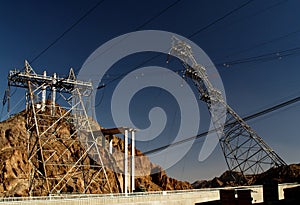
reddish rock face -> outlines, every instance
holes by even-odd
[[[1,171],[0,184],[0,197],[17,196],[29,196],[29,171],[33,167],[28,161],[27,145],[28,139],[26,131],[26,114],[24,111],[0,123],[0,167]],[[187,182],[182,182],[167,176],[165,172],[161,167],[150,162],[149,158],[136,148],[135,153],[138,157],[135,162],[136,170],[136,182],[135,186],[143,191],[173,190],[176,189],[189,189],[193,187]],[[113,192],[122,192],[123,176],[119,173],[123,166],[122,160],[124,149],[124,141],[116,136],[113,136],[113,145],[115,152],[111,155],[103,149],[101,151],[104,157],[105,162],[113,162],[113,166],[106,168],[107,175],[110,181],[110,185]],[[61,153],[67,150],[64,154],[62,158],[54,155],[52,159],[65,163],[69,161],[74,162],[80,155],[84,148],[77,143],[62,146],[58,139],[52,143],[53,149],[57,150],[57,153]],[[86,193],[95,194],[108,193],[108,184],[104,184],[101,180],[103,176],[100,174],[91,184]],[[66,187],[61,191],[69,193],[78,193],[84,191],[84,178],[77,177],[76,179],[69,180]],[[72,126],[66,122],[59,124],[60,128],[55,136],[56,138],[68,138],[72,132]],[[90,167],[95,163],[92,158],[86,158],[84,162],[86,166],[86,176],[95,175],[98,171]],[[58,176],[66,173],[67,169],[54,167],[48,172],[48,176]],[[41,180],[40,185],[36,186],[33,191],[34,195],[48,195],[44,190],[44,185]],[[92,124],[94,129],[101,129],[94,121]],[[129,145],[129,154],[132,148]]]
[[[289,165],[275,168],[272,168],[265,172],[254,176],[248,175],[244,178],[241,173],[237,172],[233,172],[227,171],[223,173],[220,177],[216,177],[211,180],[207,180],[197,181],[192,184],[192,187],[196,189],[201,188],[207,188],[226,187],[231,186],[254,185],[260,185],[271,182],[282,183],[293,183],[297,182],[300,183],[300,164],[293,164]]]

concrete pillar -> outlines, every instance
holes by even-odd
[[[30,110],[29,109],[29,105],[28,100],[29,102],[29,95],[27,91],[25,95],[26,103],[26,111]]]
[[[128,129],[125,129],[124,138],[125,138],[124,140],[125,144],[124,149],[124,192],[127,196],[128,190]]]
[[[113,145],[112,142],[112,136],[109,136],[109,153],[112,154]]]
[[[46,87],[44,84],[42,87],[42,103],[41,110],[44,111],[45,111],[46,97]],[[43,72],[43,77],[46,78],[46,71]]]
[[[55,115],[55,108],[56,94],[56,77],[57,79],[56,73],[53,74],[52,85],[52,115]]]
[[[135,189],[135,130],[133,129],[131,129],[131,155],[132,153],[131,160],[131,191],[133,192]]]

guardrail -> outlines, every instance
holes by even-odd
[[[241,186],[235,187],[213,188],[194,189],[184,190],[161,191],[143,192],[135,192],[126,194],[122,193],[106,194],[64,194],[45,196],[23,197],[14,197],[0,198],[0,205],[8,202],[16,204],[20,204],[24,202],[38,202],[36,201],[45,202],[45,201],[52,202],[57,201],[58,203],[63,201],[78,200],[78,201],[83,200],[83,201],[91,199],[95,200],[99,203],[104,203],[109,200],[127,198],[133,198],[137,199],[143,197],[157,197],[157,199],[162,199],[167,196],[174,195],[184,195],[186,196],[190,194],[204,193],[209,192],[216,192],[218,193],[220,189],[245,189],[262,190],[262,185],[255,185],[253,186]],[[296,183],[288,183],[284,184],[279,184],[279,188],[282,187],[282,189],[286,187],[300,186]],[[132,201],[134,200],[129,200]]]

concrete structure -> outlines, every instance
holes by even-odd
[[[0,205],[16,204],[29,205],[35,204],[40,205],[44,205],[48,204],[53,205],[86,205],[95,204],[99,205],[104,204],[129,204],[152,205],[160,204],[177,205],[191,205],[202,202],[218,200],[220,199],[219,192],[221,188],[215,188],[211,189],[184,190],[176,191],[171,191],[149,192],[140,193],[124,194],[93,195],[70,195],[52,196],[42,197],[20,198],[6,198],[0,199]],[[262,185],[256,186],[230,187],[225,189],[252,189],[251,196],[253,199],[252,203],[259,203],[263,201],[263,194]],[[279,199],[283,199],[284,197],[283,189],[291,187],[300,186],[297,184],[280,184],[278,188],[279,194]]]
[[[99,136],[100,132],[104,135],[108,135],[109,136],[108,141],[109,139],[109,150],[110,154],[114,154],[112,152],[113,147],[112,146],[112,136],[118,134],[123,134],[124,136],[124,182],[123,193],[128,194],[126,193],[133,192],[135,189],[135,133],[138,129],[123,127],[119,127],[117,128],[103,129],[100,131],[94,131],[93,133],[97,135],[98,134]],[[131,158],[129,158],[128,153],[129,135],[131,139]],[[105,144],[101,146],[106,147],[105,143],[105,139],[101,142]],[[130,169],[130,174],[129,172]]]

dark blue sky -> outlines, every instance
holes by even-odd
[[[224,84],[228,104],[242,116],[254,113],[284,101],[300,95],[300,66],[299,50],[290,51],[286,57],[282,51],[300,47],[300,2],[296,0],[254,0],[246,6],[190,38],[194,42],[205,51],[216,65]],[[153,29],[168,31],[187,37],[246,2],[245,0],[230,0],[226,1],[216,0],[182,0],[155,19],[152,18],[173,3],[175,0],[155,1],[128,1],[106,0],[101,4],[48,50],[32,63],[32,67],[40,73],[47,68],[48,73],[54,72],[66,74],[71,66],[78,71],[89,55],[101,45],[115,37],[132,31]],[[0,99],[4,95],[4,91],[7,86],[6,78],[9,70],[23,67],[24,59],[32,60],[99,1],[62,1],[54,0],[52,1],[9,1],[0,3],[0,77]],[[299,102],[267,115],[248,122],[258,133],[287,163],[298,163],[300,152],[298,146],[300,142],[298,127],[300,118]],[[167,127],[163,135],[151,142],[138,144],[139,148],[145,151],[162,145],[173,139],[166,137],[174,135],[178,122],[178,107],[164,91],[149,89],[137,94],[132,103],[132,115],[139,126],[147,126],[147,110],[159,104],[169,112]],[[203,140],[199,139],[193,146],[186,156],[175,165],[166,171],[173,177],[190,181],[213,177],[222,173],[226,168],[223,156],[219,148],[204,162],[198,162],[198,156]],[[104,92],[103,100],[96,108],[99,123],[107,127],[113,126],[109,108],[111,93],[119,81],[115,81],[102,90],[98,91],[96,100],[100,101]],[[106,83],[123,73],[130,71],[153,55],[153,53],[145,53],[124,59],[111,69]],[[226,67],[221,64],[229,62],[262,55],[275,52],[269,59],[254,61],[247,63],[237,63]],[[200,108],[203,115],[199,132],[207,130],[207,110],[203,103],[199,103]],[[166,67],[164,55],[144,65],[158,65]],[[12,107],[23,97],[24,91],[18,90],[12,98]],[[16,111],[22,110],[23,102],[20,106],[16,106]],[[178,65],[174,64],[171,69],[178,70]],[[149,23],[141,27],[148,19],[152,19]],[[6,116],[5,107],[1,117]]]

